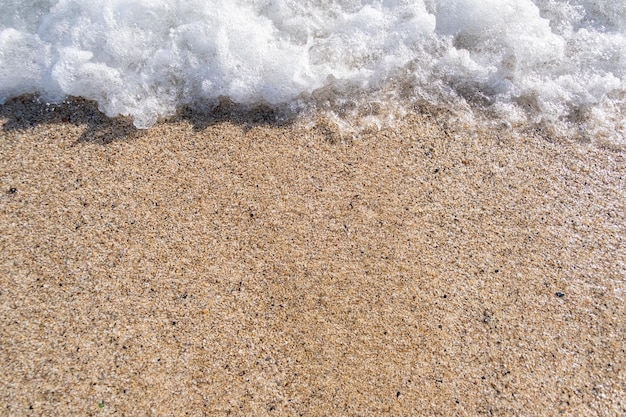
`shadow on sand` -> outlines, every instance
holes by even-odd
[[[35,95],[23,95],[7,100],[0,108],[0,118],[5,120],[1,130],[7,132],[31,129],[40,125],[55,124],[65,124],[87,127],[78,141],[105,145],[118,140],[128,140],[143,134],[144,130],[134,127],[132,117],[123,117],[109,118],[99,110],[96,102],[76,97],[68,97],[62,103],[56,104],[47,103]],[[158,122],[167,123],[186,121],[190,123],[195,131],[201,131],[211,126],[226,122],[237,124],[246,130],[259,126],[283,126],[291,123],[295,120],[296,114],[264,105],[259,105],[251,108],[238,105],[227,99],[222,99],[217,106],[182,107],[175,115]]]

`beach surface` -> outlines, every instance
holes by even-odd
[[[395,126],[348,136],[328,119],[275,123],[266,113],[217,113],[209,117],[189,111],[141,132],[128,119],[105,119],[91,103],[77,101],[52,107],[17,98],[0,107],[0,368],[0,414],[9,416],[358,415],[506,416],[525,415],[618,416],[626,413],[626,150],[586,143],[451,125],[433,114],[409,115]]]

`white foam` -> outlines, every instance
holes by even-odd
[[[494,115],[513,125],[533,123],[565,132],[573,125],[591,135],[601,134],[622,142],[626,136],[624,105],[626,94],[626,2],[618,0],[186,0],[95,0],[88,2],[73,0],[0,0],[0,102],[23,93],[38,93],[47,101],[59,101],[69,94],[95,100],[108,116],[131,115],[137,127],[148,128],[160,117],[173,114],[180,106],[217,102],[221,96],[246,106],[262,103],[279,106],[324,105],[330,107],[351,101],[356,106],[387,95],[409,105],[413,101],[454,106]]]

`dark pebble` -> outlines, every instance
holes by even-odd
[[[8,192],[10,194],[15,194],[17,192],[17,188],[11,187]]]
[[[561,292],[556,292],[555,295],[560,298],[564,297],[565,294]]]

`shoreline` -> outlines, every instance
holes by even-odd
[[[85,103],[58,108],[54,116],[29,106],[2,107],[0,151],[0,289],[2,329],[0,360],[6,378],[0,385],[0,397],[9,415],[143,415],[302,414],[321,415],[512,415],[516,414],[615,415],[626,413],[624,337],[626,254],[626,150],[527,136],[510,137],[495,131],[447,133],[433,116],[410,116],[397,126],[344,141],[332,125],[278,124],[233,119],[204,123],[195,116],[162,122],[147,131],[137,131],[127,119],[107,119]]]

